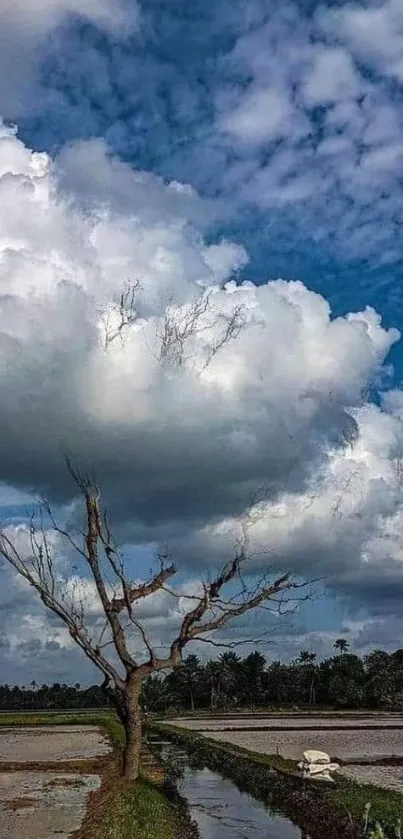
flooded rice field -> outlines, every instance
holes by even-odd
[[[203,734],[214,740],[229,743],[264,754],[281,754],[284,758],[300,759],[303,751],[313,748],[323,750],[333,757],[351,762],[355,759],[378,759],[390,757],[403,757],[403,715],[352,715],[340,717],[328,715],[324,717],[310,715],[270,716],[252,715],[217,718],[178,718],[169,722],[174,725]]]
[[[91,726],[38,726],[30,728],[26,727],[0,728],[0,839],[68,839],[81,826],[85,813],[89,794],[100,787],[101,779],[97,774],[69,770],[69,762],[92,760],[106,755],[111,752],[110,743],[101,731]],[[50,771],[50,765],[60,762],[60,771]],[[28,764],[36,766],[30,769]]]
[[[196,732],[218,742],[235,745],[259,754],[278,754],[285,758],[300,760],[304,751],[308,749],[316,749],[327,752],[331,757],[349,764],[341,769],[342,774],[361,783],[371,783],[403,793],[403,765],[377,766],[372,764],[377,761],[399,759],[403,762],[403,715],[374,715],[349,715],[345,717],[329,716],[324,717],[304,716],[271,716],[252,715],[248,717],[204,718],[179,718],[171,722],[177,726]]]
[[[99,788],[100,780],[98,776],[32,771],[0,773],[0,839],[52,839],[56,836],[60,839],[68,839],[72,833],[80,828],[84,816],[89,793]]]
[[[76,760],[87,760],[106,755],[110,752],[111,747],[107,739],[99,729],[89,726],[35,726],[37,727],[11,728],[1,727],[0,732],[0,763],[14,762],[35,763]]]
[[[285,758],[300,760],[304,751],[308,749],[318,749],[327,753],[332,757],[351,762],[364,759],[372,760],[393,757],[403,757],[403,730],[363,730],[341,731],[314,729],[307,731],[256,731],[252,729],[248,731],[224,731],[206,732],[206,736],[217,741],[229,743],[263,754],[279,754]]]

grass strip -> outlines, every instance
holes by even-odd
[[[134,788],[123,789],[111,798],[102,813],[102,819],[91,829],[87,833],[89,839],[179,839],[184,835],[183,828],[178,815],[164,793],[141,779]]]

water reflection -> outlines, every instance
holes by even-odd
[[[240,791],[233,782],[206,768],[200,768],[192,762],[186,752],[173,744],[159,742],[158,747],[162,757],[174,771],[180,793],[187,800],[191,816],[197,824],[202,839],[310,839],[283,814],[268,807],[248,794]],[[158,741],[153,738],[155,746]]]

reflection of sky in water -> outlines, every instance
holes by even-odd
[[[198,824],[202,839],[281,839],[300,839],[302,832],[287,819],[280,816],[271,816],[268,810],[260,803],[247,794],[241,793],[231,781],[222,778],[206,769],[201,771],[186,769],[180,787],[182,794],[188,799],[192,816]]]
[[[181,770],[181,776],[178,783],[179,792],[188,802],[191,816],[197,823],[202,839],[306,839],[299,829],[284,816],[272,815],[264,805],[247,794],[240,792],[232,782],[207,769],[199,770],[189,768],[185,755],[173,747],[168,747],[167,752]]]

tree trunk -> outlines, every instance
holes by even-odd
[[[216,692],[214,683],[212,683],[211,687],[211,691],[210,706],[212,711],[215,710],[216,706]]]
[[[141,682],[136,681],[128,685],[125,694],[125,717],[124,724],[126,740],[123,757],[123,776],[125,780],[134,781],[138,778],[141,746],[142,740],[142,725],[140,701]]]
[[[315,674],[313,674],[312,677],[310,687],[309,705],[313,705],[315,701]]]

